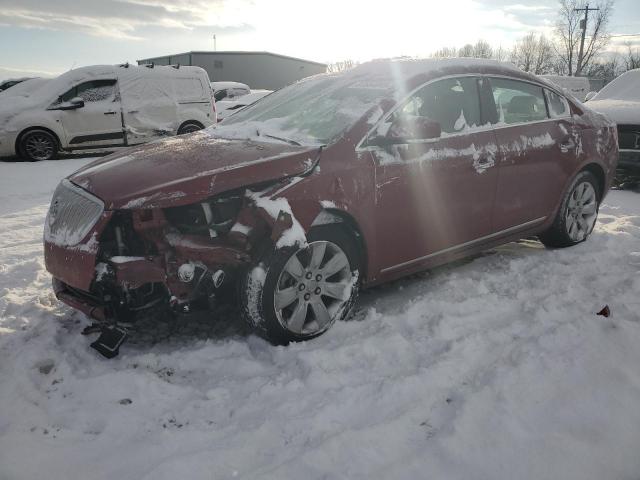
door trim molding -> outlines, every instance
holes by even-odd
[[[485,241],[510,233],[541,223],[548,217],[544,216],[533,220],[514,226],[508,228],[467,242],[443,249],[424,256],[413,259],[381,270],[382,274],[400,269],[418,263],[422,262],[434,257],[466,248]]]
[[[124,139],[124,134],[121,130],[121,132],[115,132],[99,134],[86,135],[76,136],[72,138],[69,142],[70,145],[80,144],[84,142]]]

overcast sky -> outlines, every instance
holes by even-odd
[[[0,78],[17,76],[25,72],[60,73],[74,67],[99,63],[116,63],[193,50],[213,50],[213,33],[217,35],[217,50],[264,50],[324,62],[349,59],[362,61],[374,58],[405,55],[423,56],[444,46],[457,46],[483,38],[495,46],[510,47],[516,39],[531,31],[551,33],[557,10],[557,0],[522,1],[496,0],[391,0],[383,2],[354,0],[0,0]],[[611,26],[614,33],[640,33],[640,11],[637,0],[616,0]],[[617,38],[618,43],[631,39]]]

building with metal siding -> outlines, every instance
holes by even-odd
[[[235,81],[247,84],[253,89],[265,89],[276,90],[305,77],[326,72],[327,64],[266,52],[225,51],[221,52],[193,51],[179,54],[138,60],[139,65],[149,64],[164,65],[189,65],[202,67],[206,70],[211,81]]]

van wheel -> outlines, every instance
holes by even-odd
[[[190,133],[203,129],[204,127],[203,125],[197,122],[193,121],[188,121],[181,125],[177,133],[177,135],[181,135]]]
[[[240,286],[240,294],[243,316],[250,327],[272,342],[278,344],[311,339],[324,333],[338,320],[347,318],[353,309],[359,288],[359,255],[354,240],[345,229],[333,226],[322,226],[312,229],[307,237],[308,244],[303,247],[291,247],[269,250],[258,263],[246,275]]]
[[[50,133],[45,130],[35,129],[37,130],[32,130],[23,135],[19,144],[19,152],[20,156],[30,161],[50,160],[55,158],[58,152],[58,143],[55,137]]]
[[[597,219],[600,195],[597,178],[590,172],[582,170],[575,178],[564,197],[555,220],[549,229],[539,236],[540,241],[547,247],[554,248],[562,248],[572,246],[585,241],[593,230]]]

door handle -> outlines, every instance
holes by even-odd
[[[104,115],[114,115],[117,113],[114,111],[107,111],[109,112],[104,112]]]

